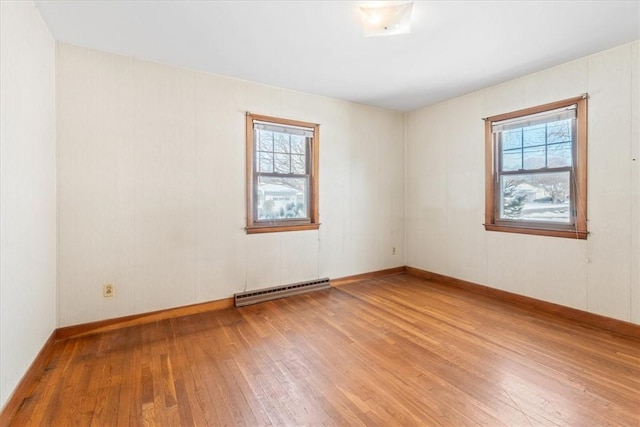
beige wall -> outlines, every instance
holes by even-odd
[[[638,127],[640,116],[638,97],[639,41],[631,43],[496,86],[418,110],[407,115],[405,156],[406,178],[406,262],[411,266],[619,319],[640,323],[639,222],[640,165]],[[591,233],[585,241],[484,231],[484,125],[481,118],[580,95],[589,92],[588,227]]]
[[[640,118],[640,42],[632,43],[631,71],[632,75],[631,86],[631,155],[632,159],[631,168],[632,179],[630,184],[632,197],[631,216],[631,294],[630,301],[631,321],[635,323],[640,323]]]
[[[638,46],[636,42],[407,114],[404,127],[401,115],[335,100],[64,45],[60,45],[58,76],[59,93],[60,326],[228,297],[235,292],[326,276],[337,277],[406,264],[620,319],[640,322],[640,300],[638,260],[640,179],[632,155],[637,155],[638,106]],[[589,153],[589,240],[583,241],[485,232],[482,226],[484,207],[483,117],[582,94],[590,93]],[[247,236],[244,232],[244,111],[321,122],[321,231]],[[101,286],[108,282],[116,283],[116,297],[102,299]],[[398,246],[398,255],[391,256],[391,246]]]
[[[55,126],[55,43],[31,1],[12,2],[0,1],[0,10],[0,406],[4,405],[16,385],[56,326],[56,159]]]
[[[230,297],[236,292],[328,276],[333,278],[404,265],[403,178],[403,118],[401,114],[194,71],[61,44],[58,51],[58,84],[59,326],[79,323]],[[245,111],[320,123],[320,230],[258,235],[245,235]],[[102,284],[115,283],[115,297],[102,298]],[[399,250],[392,256],[392,245]]]

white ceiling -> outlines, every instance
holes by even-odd
[[[640,1],[415,1],[411,34],[363,38],[359,7],[377,2],[331,1],[95,1],[84,0],[48,1],[40,0],[36,5],[55,38],[62,42],[292,89],[400,111],[408,111],[517,77],[640,38]]]

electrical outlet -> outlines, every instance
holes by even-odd
[[[395,255],[396,253],[396,247],[394,246],[392,246],[392,255]]]
[[[112,297],[114,294],[114,285],[112,284],[104,284],[103,287],[103,296],[106,297]]]

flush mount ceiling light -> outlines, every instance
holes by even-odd
[[[360,7],[363,24],[364,34],[366,37],[373,36],[382,36],[389,35],[406,34],[410,32],[412,8],[413,8],[413,2],[381,6],[373,6],[369,7],[365,6]]]

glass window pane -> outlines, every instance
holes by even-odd
[[[259,176],[258,180],[257,197],[257,214],[258,220],[304,219],[309,218],[308,209],[308,178],[268,177]]]
[[[300,155],[291,155],[291,172],[295,174],[306,174],[306,156]]]
[[[522,162],[521,151],[519,150],[512,152],[504,152],[502,160],[502,171],[514,171],[522,168],[521,160]]]
[[[522,129],[523,135],[523,147],[542,145],[546,144],[545,143],[546,135],[546,131],[545,124],[541,124],[539,125],[529,126]]]
[[[290,156],[287,154],[275,154],[274,172],[279,173],[287,174],[291,173],[290,160]]]
[[[529,170],[542,168],[546,166],[545,157],[545,149],[544,145],[540,147],[530,147],[524,148],[523,157],[523,168]]]
[[[291,153],[297,154],[306,155],[306,142],[304,137],[299,135],[292,135],[290,136],[291,140]]]
[[[572,166],[572,155],[571,142],[563,143],[548,145],[547,161],[550,168]]]
[[[257,131],[258,135],[258,139],[259,143],[258,148],[261,151],[273,151],[273,132],[263,131]]]
[[[562,223],[569,224],[573,222],[570,213],[570,172],[525,174],[519,175],[503,175],[500,179],[500,219]]]
[[[522,128],[517,129],[509,130],[502,132],[502,142],[503,150],[518,149],[522,146]]]
[[[272,173],[273,171],[273,157],[272,153],[258,152],[259,158],[259,172],[268,173]]]
[[[559,121],[553,122],[547,124],[547,143],[549,144],[565,142],[569,142],[572,140],[571,131],[572,128],[571,125],[572,120],[563,120]]]
[[[289,135],[281,133],[274,133],[274,151],[277,153],[290,153],[289,139]]]

